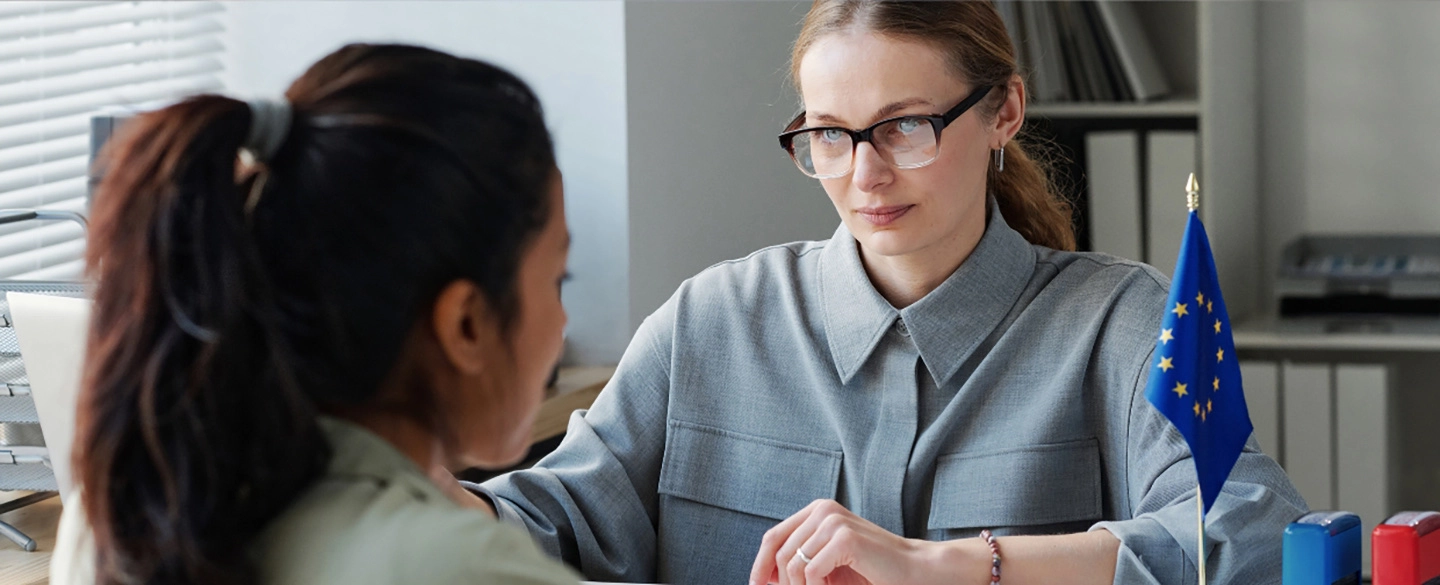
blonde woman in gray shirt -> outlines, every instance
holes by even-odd
[[[1106,255],[1074,252],[1070,213],[1016,137],[1024,121],[1026,91],[1004,24],[989,2],[887,2],[818,0],[808,13],[791,62],[805,111],[779,136],[801,172],[818,179],[841,217],[831,240],[780,245],[708,269],[688,281],[641,326],[609,385],[588,412],[572,418],[565,442],[536,468],[493,480],[482,487],[503,519],[527,526],[548,551],[595,579],[664,582],[679,585],[865,583],[1186,583],[1196,575],[1195,476],[1182,436],[1143,398],[1168,282],[1151,267]],[[1215,583],[1277,583],[1283,528],[1306,508],[1278,466],[1251,443],[1209,515],[1204,560]],[[984,530],[998,537],[993,543],[975,537]]]
[[[106,156],[109,173],[97,191],[86,268],[97,285],[76,443],[79,489],[65,505],[50,576],[59,585],[575,584],[575,575],[541,553],[524,532],[457,504],[427,471],[455,464],[506,465],[523,457],[548,374],[559,353],[565,316],[559,294],[569,242],[552,146],[537,99],[522,81],[495,66],[413,46],[351,44],[315,63],[278,102],[243,102],[215,95],[198,96],[130,121]]]

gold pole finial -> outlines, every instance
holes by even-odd
[[[1193,171],[1189,176],[1186,186],[1187,198],[1187,206],[1189,211],[1196,211],[1199,207],[1199,186]]]

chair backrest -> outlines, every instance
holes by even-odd
[[[50,462],[62,497],[67,496],[72,483],[70,472],[70,456],[75,424],[75,418],[91,305],[89,299],[10,291],[5,294],[34,401]]]

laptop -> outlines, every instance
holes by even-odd
[[[11,315],[49,458],[62,500],[68,496],[72,485],[70,466],[78,396],[83,367],[91,304],[88,299],[25,293],[7,292]]]

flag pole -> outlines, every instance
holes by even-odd
[[[1207,585],[1205,556],[1204,551],[1204,507],[1203,494],[1197,477],[1197,551],[1198,585]],[[1186,186],[1188,210],[1193,213],[1199,213],[1199,188],[1198,183],[1193,172],[1189,176]]]
[[[1205,557],[1203,548],[1204,538],[1204,503],[1197,481],[1197,525],[1198,543],[1197,552],[1199,578],[1198,581],[1199,585],[1206,585],[1207,581],[1206,576],[1206,568]]]

